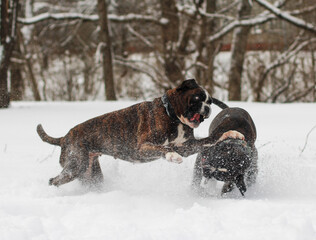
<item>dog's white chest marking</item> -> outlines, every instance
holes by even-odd
[[[170,144],[174,144],[173,145],[178,147],[182,146],[184,142],[186,142],[187,139],[184,137],[185,133],[185,131],[183,129],[183,125],[181,124],[179,124],[177,128],[178,130],[178,134],[176,138],[177,139],[175,139],[169,143],[168,138],[163,145],[166,146]]]
[[[171,143],[178,147],[181,146],[182,146],[182,145],[186,140],[185,136],[184,138],[185,133],[183,129],[183,125],[181,124],[179,124],[178,127],[178,134],[176,138],[177,139],[174,139]]]

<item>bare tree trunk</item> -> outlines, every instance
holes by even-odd
[[[207,37],[213,35],[215,31],[216,27],[216,23],[215,19],[209,19],[205,16],[201,16],[202,18],[202,22],[200,28],[200,36],[198,42],[198,54],[197,61],[207,68],[198,67],[196,73],[200,83],[202,85],[208,90],[208,92],[212,94],[214,90],[213,72],[214,70],[214,61],[217,51],[218,42],[215,41],[211,43],[206,43]],[[216,0],[206,0],[206,12],[211,14],[216,12]]]
[[[103,61],[103,75],[105,86],[105,91],[106,99],[109,100],[116,100],[116,96],[114,82],[113,68],[112,57],[112,47],[111,38],[110,36],[108,24],[107,7],[105,0],[98,0],[98,6],[97,4],[99,18],[100,32],[100,40],[102,45],[103,45],[101,49]]]
[[[311,58],[312,62],[311,77],[314,81],[312,82],[314,82],[313,97],[313,101],[316,102],[316,64],[315,55],[313,50],[311,50]]]
[[[177,8],[174,0],[161,0],[162,18],[168,20],[168,23],[162,26],[162,33],[163,49],[164,63],[165,73],[170,82],[175,83],[180,80],[184,79],[181,68],[181,64],[178,60],[177,48],[177,44],[179,39],[179,20]]]
[[[73,97],[73,90],[74,86],[73,77],[73,71],[71,68],[71,57],[67,52],[65,56],[63,59],[64,74],[66,77],[66,100],[68,101],[72,101],[76,98]],[[67,69],[68,67],[66,66],[69,66],[69,69]]]
[[[16,24],[17,16],[18,0],[1,0],[1,36],[0,59],[0,108],[5,108],[9,107],[10,99],[9,95],[8,82],[8,72],[10,64],[10,60],[15,43],[16,39]]]
[[[228,74],[229,82],[229,100],[241,101],[241,80],[243,69],[244,58],[246,51],[247,41],[249,32],[251,27],[239,27],[234,30],[232,44],[232,51],[230,67],[229,76]],[[252,8],[248,0],[241,0],[239,4],[240,4],[238,11],[238,18],[241,20],[249,17]]]
[[[41,101],[41,97],[39,91],[38,84],[34,74],[31,61],[29,57],[27,57],[25,58],[26,62],[26,67],[28,71],[30,80],[33,93],[33,94],[35,101]]]
[[[19,28],[17,30],[17,34],[19,35],[20,41],[20,48],[25,61],[26,65],[25,64],[28,73],[31,86],[33,94],[35,101],[41,101],[41,98],[39,90],[37,81],[35,75],[33,71],[33,66],[30,55],[28,54],[27,47],[24,42],[23,36]]]
[[[21,69],[21,64],[17,63],[11,63],[11,89],[10,100],[15,101],[20,101],[22,100],[25,87],[22,76]]]
[[[11,78],[10,101],[20,101],[22,100],[25,88],[24,80],[23,79],[21,70],[22,70],[24,62],[23,63],[22,56],[20,46],[20,42],[21,40],[17,31],[17,36],[16,41],[13,52],[13,56],[16,60],[11,62],[10,68]]]
[[[84,79],[84,99],[87,100],[90,94],[91,95],[93,91],[93,86],[94,86],[92,78],[93,66],[92,61],[91,61],[89,56],[84,55],[82,58],[84,65],[83,71]]]

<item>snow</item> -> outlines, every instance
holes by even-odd
[[[60,149],[41,141],[35,130],[37,124],[42,123],[45,130],[52,136],[62,136],[73,126],[92,117],[131,105],[135,103],[130,101],[116,102],[13,102],[10,108],[0,110],[0,235],[1,240],[42,239],[58,240],[63,239],[160,239],[167,240],[218,239],[251,240],[256,239],[309,240],[316,239],[316,151],[315,147],[316,131],[310,133],[305,150],[301,153],[307,134],[316,124],[316,103],[274,104],[229,102],[229,106],[238,106],[247,110],[252,116],[257,127],[258,135],[257,145],[259,153],[259,174],[257,184],[246,191],[246,197],[242,198],[237,191],[224,198],[219,196],[220,184],[217,185],[213,196],[201,198],[192,194],[189,190],[193,167],[196,155],[184,159],[182,164],[170,163],[163,159],[144,164],[132,164],[105,156],[101,156],[101,164],[105,178],[104,188],[97,190],[88,189],[75,181],[57,188],[48,186],[48,179],[57,175],[61,170],[58,161]],[[218,107],[214,106],[212,116],[194,132],[197,137],[206,137],[210,120],[219,112]]]

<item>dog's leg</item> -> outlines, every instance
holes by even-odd
[[[208,190],[210,186],[210,184],[212,185],[211,187],[212,191],[214,189],[216,185],[216,181],[213,179],[203,177],[203,172],[202,163],[203,159],[201,154],[199,153],[196,160],[194,168],[193,177],[191,185],[191,191],[195,194],[201,197],[207,197],[211,196],[211,195]]]
[[[191,139],[185,142],[182,146],[173,148],[176,152],[180,153],[181,156],[186,157],[187,157],[196,153],[204,151],[205,148],[208,148],[212,146],[218,142],[222,141],[228,138],[240,139],[245,140],[245,138],[243,134],[237,131],[233,130],[226,131],[228,132],[223,133],[221,137],[217,140],[212,137],[208,137],[199,139]]]
[[[65,166],[61,173],[56,177],[49,180],[49,185],[53,185],[58,187],[59,186],[63,184],[67,183],[74,180],[78,175],[77,173],[71,169],[78,167],[77,166],[77,164],[73,162],[76,160],[71,160],[73,161],[68,162]]]
[[[222,188],[221,193],[222,196],[229,192],[231,192],[234,188],[234,183],[232,181],[229,181],[225,182]]]
[[[238,176],[235,183],[240,192],[243,197],[244,195],[244,194],[247,190],[246,185],[244,181],[244,177],[245,176],[242,175]],[[234,182],[230,181],[226,182],[225,182],[224,186],[223,186],[221,194],[222,196],[229,192],[231,192],[234,188]]]
[[[101,184],[103,181],[104,180],[102,172],[99,161],[98,157],[102,155],[98,153],[89,153],[89,164],[87,169],[86,170],[79,178],[84,184],[97,185]]]
[[[63,163],[63,169],[61,173],[56,177],[49,180],[49,185],[52,185],[59,186],[66,183],[70,182],[79,177],[79,175],[87,169],[88,165],[88,152],[84,151],[80,150],[82,151],[72,148],[74,149],[61,149],[65,152],[62,152],[60,158],[61,156],[60,162]]]
[[[99,183],[103,182],[104,179],[102,171],[100,165],[98,157],[96,157],[93,162],[92,169],[92,181],[95,183]]]
[[[202,158],[201,154],[198,154],[194,167],[193,173],[193,177],[191,185],[191,188],[193,192],[197,193],[201,191],[201,183],[203,175],[202,164]]]
[[[243,197],[244,195],[244,194],[247,190],[246,183],[245,185],[244,179],[244,175],[239,175],[236,180],[236,185],[240,192]]]
[[[153,159],[161,157],[165,157],[168,161],[178,163],[182,163],[182,157],[178,153],[173,151],[167,146],[155,145],[148,143],[143,143],[145,144],[141,144],[139,148],[139,152],[142,158],[143,157],[149,159]]]

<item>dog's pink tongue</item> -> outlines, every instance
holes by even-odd
[[[196,121],[200,122],[200,114],[197,113],[195,114],[194,115],[190,120],[192,121],[196,120]]]

